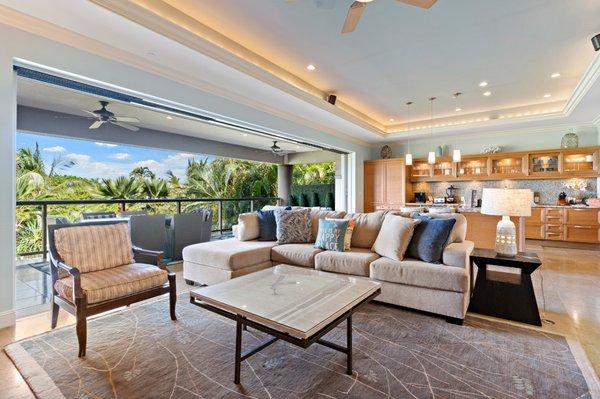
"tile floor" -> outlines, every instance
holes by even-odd
[[[541,328],[543,331],[554,332],[568,336],[580,342],[597,374],[600,375],[600,289],[600,251],[594,251],[545,247],[530,248],[537,251],[543,262],[543,267],[532,275],[542,318],[553,320],[554,324],[545,323]],[[0,331],[0,347],[15,341],[48,331],[50,324],[50,315],[47,311],[36,315],[20,318],[14,327],[6,328]],[[0,380],[3,386],[2,397],[14,399],[33,398],[31,391],[3,351],[0,355]],[[27,287],[37,291],[30,299],[43,294],[41,281],[33,279],[28,281],[24,274],[23,284],[28,287],[21,286],[23,295],[31,294]],[[180,265],[173,268],[177,275],[178,291],[184,292],[188,289],[183,280]],[[59,327],[75,323],[73,317],[61,312],[59,319]],[[31,299],[31,303],[35,305],[35,299]],[[542,278],[543,282],[543,296],[542,293]]]

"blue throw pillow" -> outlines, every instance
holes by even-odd
[[[274,210],[257,210],[256,213],[258,218],[259,224],[259,241],[277,241],[276,232],[276,221],[274,213]],[[282,207],[280,208],[287,210],[291,210],[291,207]]]
[[[433,218],[426,216],[418,216],[421,222],[416,226],[410,243],[406,252],[406,257],[409,257],[422,260],[429,263],[440,263],[441,261],[445,244],[451,232],[456,220],[452,218]]]
[[[344,244],[346,231],[348,227],[349,220],[319,219],[318,233],[314,247],[317,248],[342,252],[344,251]]]

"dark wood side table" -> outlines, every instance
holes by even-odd
[[[531,275],[542,263],[535,253],[520,252],[514,257],[505,257],[497,255],[494,250],[475,248],[471,255],[471,281],[473,281],[474,264],[478,267],[477,277],[468,310],[472,312],[511,320],[534,325],[541,326],[541,321],[533,287],[531,280]],[[488,265],[492,265],[520,269],[520,274],[492,271],[488,269]]]

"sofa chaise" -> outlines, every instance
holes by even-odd
[[[449,217],[457,219],[443,252],[442,263],[435,264],[409,258],[398,261],[380,256],[371,250],[388,211],[348,214],[341,212],[311,209],[312,235],[313,243],[279,245],[274,241],[258,241],[258,222],[255,215],[251,213],[240,215],[235,238],[191,245],[183,249],[183,274],[186,282],[210,285],[280,264],[287,264],[375,280],[381,283],[382,291],[376,301],[410,308],[445,316],[449,322],[461,324],[465,316],[470,296],[470,254],[475,244],[466,240],[466,218],[459,214],[438,214],[430,217]],[[336,218],[355,219],[355,226],[351,241],[351,250],[343,252],[326,251],[313,247],[320,218]]]

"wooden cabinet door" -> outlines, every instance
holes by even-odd
[[[376,162],[364,162],[364,208],[365,212],[371,212],[375,210],[375,206],[384,202],[385,192],[385,165],[381,162],[374,161]]]
[[[527,224],[539,224],[543,223],[542,213],[544,208],[536,207],[532,207],[531,210],[531,216],[525,218],[526,225]]]
[[[577,242],[596,243],[600,243],[599,234],[600,232],[598,226],[574,225],[565,225],[564,237],[566,241]]]
[[[547,223],[556,224],[560,224],[564,223],[564,209],[560,208],[544,208],[542,212],[542,218],[543,222]]]
[[[527,224],[526,222],[525,227],[525,237],[528,239],[536,239],[540,240],[545,238],[543,231],[543,225],[539,224]]]
[[[599,218],[599,214],[598,209],[565,209],[565,213],[564,220],[565,224],[574,225],[579,225],[596,226],[600,225]]]
[[[406,170],[402,160],[385,162],[385,203],[389,205],[402,206],[405,204]]]

